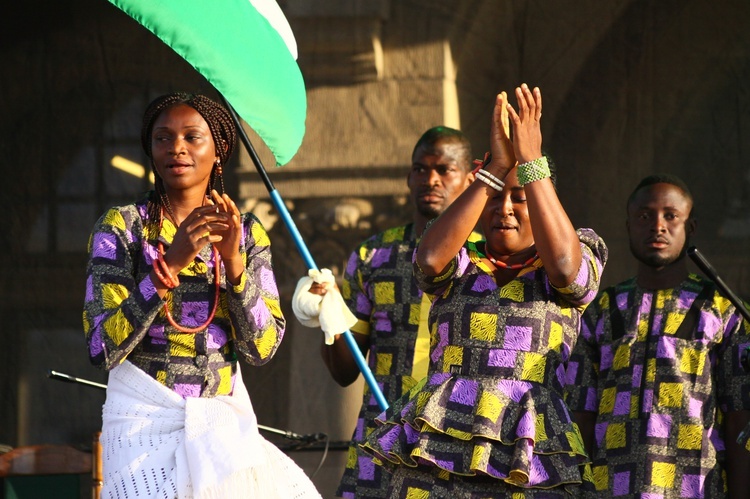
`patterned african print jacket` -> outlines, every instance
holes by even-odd
[[[227,285],[222,266],[219,303],[214,319],[203,331],[193,334],[181,333],[168,323],[164,310],[165,301],[159,297],[150,276],[159,240],[167,248],[173,239],[177,228],[166,218],[160,233],[147,223],[146,198],[134,204],[110,209],[96,223],[91,236],[83,321],[91,362],[98,367],[109,370],[126,359],[183,397],[208,397],[231,394],[238,355],[252,365],[261,365],[271,359],[281,342],[285,327],[271,261],[270,240],[260,222],[251,214],[242,215],[243,232],[240,251],[245,261],[245,271],[238,286]],[[179,273],[180,285],[167,293],[166,302],[177,324],[188,327],[198,327],[207,320],[214,301],[214,260],[210,245],[200,252],[192,263]]]
[[[750,340],[741,316],[726,298],[721,296],[712,282],[692,274],[675,289],[647,290],[638,286],[634,278],[604,290],[584,314],[581,335],[567,368],[568,402],[572,410],[598,412],[595,430],[596,451],[592,458],[596,489],[602,492],[609,491],[616,497],[690,498],[716,498],[725,496],[723,411],[750,410],[750,377],[739,364],[740,352]]]
[[[397,400],[427,374],[430,337],[427,326],[428,298],[423,308],[423,295],[413,278],[412,259],[418,241],[413,223],[389,229],[370,238],[352,253],[348,262],[342,287],[342,294],[348,306],[359,320],[350,330],[370,337],[369,366],[387,401]],[[359,450],[355,443],[361,442],[376,426],[374,418],[382,412],[366,384],[363,400],[348,457],[346,469],[337,495],[346,498],[367,498],[384,497],[389,475],[372,463],[372,458]],[[480,239],[479,234],[472,234],[470,240]]]
[[[582,261],[575,279],[566,288],[556,288],[551,284],[541,261],[521,270],[510,282],[500,285],[476,248],[483,245],[466,244],[445,271],[439,276],[427,276],[414,264],[414,273],[419,287],[434,298],[429,313],[431,344],[428,375],[402,398],[394,402],[377,420],[383,424],[369,435],[363,448],[390,466],[422,466],[416,470],[439,469],[446,471],[440,481],[449,482],[455,476],[473,490],[455,490],[458,497],[509,497],[512,492],[534,491],[536,497],[545,497],[540,489],[554,489],[573,494],[589,479],[587,460],[580,435],[563,400],[565,365],[577,337],[582,312],[595,297],[608,253],[603,240],[590,229],[578,229]],[[437,475],[425,472],[419,485],[403,483],[415,497],[429,497]]]

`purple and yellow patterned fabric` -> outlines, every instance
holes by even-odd
[[[576,490],[591,478],[580,434],[563,400],[564,365],[577,338],[581,313],[596,294],[608,252],[604,243],[591,229],[578,230],[584,260],[572,284],[561,289],[552,286],[540,260],[506,284],[498,287],[492,272],[469,243],[463,248],[443,275],[428,278],[415,263],[414,270],[420,288],[434,297],[429,316],[431,343],[429,375],[377,419],[383,424],[368,437],[362,447],[396,470],[389,492],[394,498],[410,493],[417,498],[437,489],[486,497],[515,494],[525,497],[539,497],[549,488],[549,495]]]
[[[153,260],[157,255],[157,241],[161,241],[167,249],[176,232],[175,226],[166,218],[159,234],[158,224],[147,223],[146,198],[134,204],[110,209],[96,223],[90,239],[83,321],[91,362],[98,367],[109,370],[126,359],[183,397],[210,397],[232,393],[238,355],[253,365],[261,365],[271,359],[283,338],[285,327],[271,261],[270,241],[264,228],[253,215],[242,215],[243,234],[240,251],[247,265],[238,286],[227,285],[222,266],[219,303],[214,319],[204,330],[194,334],[181,333],[169,324],[164,313],[164,302],[158,295],[150,276]],[[198,327],[207,320],[214,301],[214,262],[211,247],[207,246],[197,256],[194,261],[179,273],[180,286],[169,291],[165,299],[176,322],[184,327]]]
[[[342,294],[348,306],[359,320],[350,331],[370,336],[370,349],[368,355],[368,364],[386,400],[391,401],[397,400],[427,374],[429,343],[429,333],[423,308],[423,295],[413,278],[412,260],[418,239],[412,223],[387,230],[370,238],[352,253],[348,262],[342,287]],[[357,447],[376,426],[375,417],[382,412],[366,384],[363,400],[349,451],[346,468],[336,495],[349,499],[369,499],[385,497],[390,475],[372,462],[372,458]],[[473,242],[481,237],[475,233],[470,238]]]
[[[593,459],[592,470],[598,492],[610,491],[613,497],[647,497],[652,499],[725,497],[723,411],[750,410],[750,376],[740,366],[740,352],[750,341],[741,316],[728,300],[719,294],[714,284],[691,273],[686,280],[673,289],[647,290],[638,286],[634,278],[604,290],[584,315],[580,340],[574,350],[567,372],[568,403],[573,411],[598,412],[595,430],[596,450]]]

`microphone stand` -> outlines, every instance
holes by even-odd
[[[707,277],[711,279],[743,316],[746,321],[750,322],[750,313],[741,299],[729,288],[716,271],[695,246],[690,246],[687,251],[688,255]]]
[[[750,313],[743,302],[729,287],[721,278],[713,267],[698,250],[695,246],[690,246],[687,251],[688,255],[694,262],[717,286],[731,302],[744,318],[744,320],[750,322]],[[740,357],[740,363],[745,371],[750,371],[750,346],[746,346],[741,352]]]

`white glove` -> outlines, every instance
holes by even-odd
[[[325,268],[320,270],[312,269],[308,271],[308,277],[304,277],[299,280],[292,301],[293,312],[301,324],[308,327],[320,327],[325,335],[325,344],[332,345],[336,334],[340,334],[347,330],[357,322],[356,318],[346,305],[340,293],[334,286],[335,278],[330,270]],[[308,292],[313,282],[323,284],[327,292],[323,296]]]

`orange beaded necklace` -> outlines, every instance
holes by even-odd
[[[496,267],[506,269],[513,270],[517,270],[522,269],[531,265],[539,258],[538,253],[536,253],[530,258],[523,263],[515,264],[508,264],[504,262],[496,260],[489,252],[489,249],[485,243],[485,250],[487,259],[495,265]]]
[[[204,330],[212,321],[215,316],[220,297],[220,269],[221,265],[219,252],[212,244],[212,250],[214,265],[214,281],[215,289],[213,306],[208,318],[203,324],[197,327],[193,328],[182,326],[176,322],[172,315],[166,302],[164,306],[165,315],[170,325],[180,332],[190,334],[194,334]],[[180,284],[177,277],[172,275],[163,259],[164,251],[163,243],[160,240],[157,245],[158,249],[158,259],[154,261],[154,269],[160,280],[165,283],[169,289],[173,289]],[[162,207],[159,228],[159,234],[161,234],[164,212]],[[159,265],[162,268],[158,269]]]

